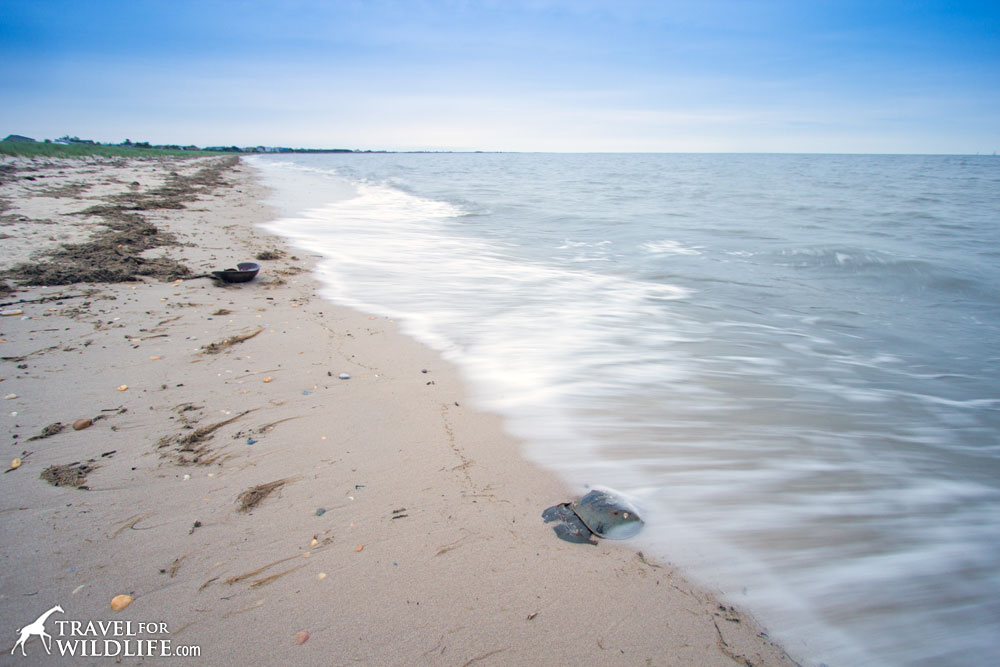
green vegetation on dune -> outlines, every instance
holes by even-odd
[[[213,151],[173,149],[118,145],[82,144],[70,144],[16,141],[6,141],[0,141],[0,155],[20,157],[80,157],[103,156],[140,157],[173,156],[188,157],[195,157],[219,154]]]

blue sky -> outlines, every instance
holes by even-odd
[[[748,1],[376,0],[168,1],[0,0],[0,132],[52,138],[68,134],[109,141],[362,148],[581,151],[968,153],[1000,151],[1000,2],[802,0]]]

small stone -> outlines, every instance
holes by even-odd
[[[11,393],[4,396],[5,401],[6,400],[10,400],[15,399],[17,398],[17,394]]]
[[[22,464],[22,459],[18,457],[13,459],[10,464],[10,469],[13,470],[19,468]]]
[[[127,385],[124,384],[117,387],[117,391],[125,391],[128,389],[128,385]]]
[[[340,373],[338,377],[342,380],[346,380],[350,379],[351,376],[347,373]]]
[[[85,429],[91,426],[93,422],[89,419],[85,418],[86,419],[78,419],[72,424],[72,428],[77,431]]]
[[[122,610],[132,603],[134,599],[132,596],[123,594],[114,597],[111,601],[110,605],[112,610],[117,612]]]
[[[325,508],[317,508],[315,512],[316,517],[317,516],[322,516],[326,512]]]
[[[298,645],[302,645],[308,640],[310,636],[308,632],[304,631],[299,631],[301,632],[296,633],[294,637],[295,643]]]

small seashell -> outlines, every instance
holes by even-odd
[[[6,400],[11,400],[17,398],[17,394],[11,393],[4,396],[5,401]]]
[[[304,631],[300,631],[295,634],[294,640],[297,645],[302,645],[308,640],[310,636],[308,632]]]
[[[85,429],[91,426],[93,422],[90,418],[85,418],[74,421],[72,428],[77,431]]]
[[[111,601],[110,606],[113,611],[121,611],[133,602],[133,596],[123,594],[114,597]]]
[[[360,544],[355,547],[355,552],[360,552],[364,549],[364,545],[360,545]]]
[[[124,384],[117,387],[117,391],[124,391],[128,389],[128,385],[127,385]]]
[[[10,469],[13,470],[19,468],[22,464],[22,458],[18,457],[12,460],[10,464]]]
[[[272,377],[270,376],[268,376],[263,379],[264,384],[265,383],[269,383],[272,381]]]
[[[317,578],[318,580],[322,580],[326,578],[327,576],[328,575],[324,572],[321,572],[317,574]]]
[[[318,539],[317,539],[314,537],[311,541],[310,546],[315,547],[318,543]]]
[[[155,355],[148,358],[152,361],[161,360],[163,356]]]

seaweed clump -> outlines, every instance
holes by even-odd
[[[142,257],[143,252],[154,248],[178,244],[174,236],[157,228],[138,212],[147,210],[183,208],[185,203],[224,184],[222,173],[237,164],[238,157],[215,161],[188,177],[173,173],[165,185],[144,192],[128,193],[112,197],[109,204],[96,205],[79,213],[83,215],[102,217],[108,229],[98,233],[89,241],[83,243],[65,244],[42,259],[18,265],[2,274],[24,285],[66,285],[84,282],[101,283],[133,282],[145,277],[174,280],[192,277],[191,269],[176,260],[165,257]]]
[[[275,481],[259,484],[246,490],[239,495],[236,502],[239,504],[238,511],[246,513],[253,509],[262,501],[272,493],[285,485],[290,480],[286,479],[281,479]]]
[[[42,261],[23,263],[7,271],[5,275],[24,285],[66,285],[84,282],[101,283],[134,282],[144,275],[164,280],[174,280],[192,275],[190,269],[176,260],[164,257],[150,258],[140,256],[145,250],[176,243],[171,235],[160,232],[154,225],[141,219],[125,220],[109,221],[110,230],[100,233],[92,240],[84,243],[66,244],[60,249],[52,252]]]
[[[72,487],[84,490],[90,489],[86,484],[87,474],[94,470],[94,466],[77,462],[60,465],[53,465],[48,467],[40,473],[40,478],[57,487]]]

